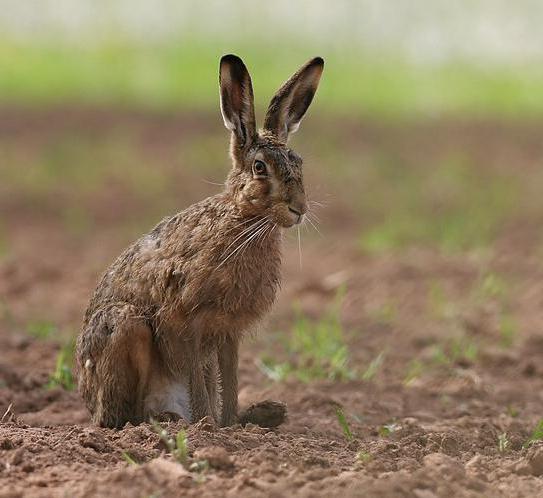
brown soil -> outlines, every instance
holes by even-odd
[[[543,497],[543,442],[523,447],[543,413],[543,311],[538,212],[509,225],[489,251],[448,255],[431,248],[410,249],[392,254],[368,256],[355,247],[359,229],[357,214],[348,208],[350,200],[336,192],[321,212],[323,238],[308,236],[303,245],[303,266],[299,266],[296,240],[286,239],[284,286],[271,318],[244,344],[240,368],[240,402],[243,407],[265,399],[282,401],[288,405],[288,421],[273,431],[253,425],[219,429],[205,420],[187,428],[189,463],[209,462],[203,471],[189,470],[175,462],[152,427],[146,424],[117,431],[93,427],[76,392],[46,388],[62,338],[37,339],[27,333],[27,324],[42,318],[56,322],[66,335],[77,328],[97,276],[133,235],[120,228],[132,219],[142,217],[147,207],[112,184],[108,191],[96,192],[94,208],[99,224],[87,233],[73,235],[49,209],[29,203],[29,193],[0,184],[2,223],[9,250],[0,263],[0,497],[48,497],[291,496],[446,497]],[[459,149],[488,168],[510,169],[513,175],[528,175],[541,163],[540,127],[531,124],[439,123],[386,126],[343,122],[347,145],[363,154],[384,144],[413,160]],[[15,144],[29,157],[67,132],[100,137],[120,128],[136,130],[134,148],[144,156],[169,162],[172,143],[183,133],[193,136],[218,130],[219,119],[72,110],[35,112],[5,109],[0,127],[0,144]],[[384,361],[370,380],[270,381],[257,366],[255,358],[280,352],[274,331],[288,330],[293,318],[292,303],[299,302],[306,315],[319,317],[344,283],[348,288],[340,318],[348,335],[352,365],[362,372],[383,351]],[[477,356],[459,356],[438,364],[432,362],[432,345],[454,338],[458,328],[477,345]],[[500,274],[508,283],[506,306],[495,296],[482,301],[473,297],[482,273]],[[456,308],[454,319],[429,313],[428,294],[436,281]],[[501,343],[499,315],[504,305],[515,320],[517,331],[509,346]],[[213,190],[192,172],[181,190],[192,190],[195,198]],[[347,439],[335,414],[342,407],[354,437]],[[406,378],[414,360],[426,366],[408,382]],[[162,424],[172,436],[184,426],[182,421]],[[48,207],[74,201],[72,196],[47,199]],[[303,132],[310,134],[320,126],[317,120]],[[394,302],[394,314],[379,312]],[[122,454],[127,453],[138,465],[130,465]]]

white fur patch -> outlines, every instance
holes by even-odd
[[[140,244],[140,250],[143,252],[148,252],[152,251],[156,249],[157,242],[155,238],[149,235],[147,235],[141,239]]]
[[[151,392],[145,399],[145,409],[146,413],[155,413],[170,412],[178,414],[187,421],[191,421],[190,397],[188,388],[186,383],[180,382],[170,382],[170,383],[162,385],[160,389]]]

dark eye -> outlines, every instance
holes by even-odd
[[[265,163],[259,160],[254,161],[253,170],[255,176],[265,176],[267,173],[267,168]]]

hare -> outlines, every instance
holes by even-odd
[[[232,167],[222,192],[195,204],[174,216],[163,219],[153,230],[126,249],[101,278],[88,307],[77,343],[76,362],[79,389],[96,424],[107,427],[121,427],[128,422],[136,424],[165,413],[194,422],[209,416],[223,427],[238,423],[238,351],[241,338],[270,310],[280,283],[282,229],[300,223],[307,209],[302,172],[302,159],[286,145],[289,135],[296,131],[314,96],[324,67],[323,58],[312,58],[280,88],[269,105],[262,130],[257,132],[251,78],[242,60],[234,55],[224,55],[220,62],[220,106],[225,125],[231,132],[230,152]]]

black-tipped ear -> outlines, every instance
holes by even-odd
[[[315,93],[317,89],[324,66],[324,60],[318,56],[309,61],[303,66],[287,81],[281,87],[271,101],[264,122],[264,129],[272,133],[281,141],[286,142],[290,133],[294,133],[298,128],[300,123],[313,99]]]
[[[226,127],[233,132],[238,146],[242,147],[251,142],[255,138],[256,132],[256,128],[254,108],[254,99],[251,79],[248,71],[244,63],[239,57],[230,54],[222,57],[220,63],[219,79],[220,89],[220,100],[221,110],[224,121]]]

